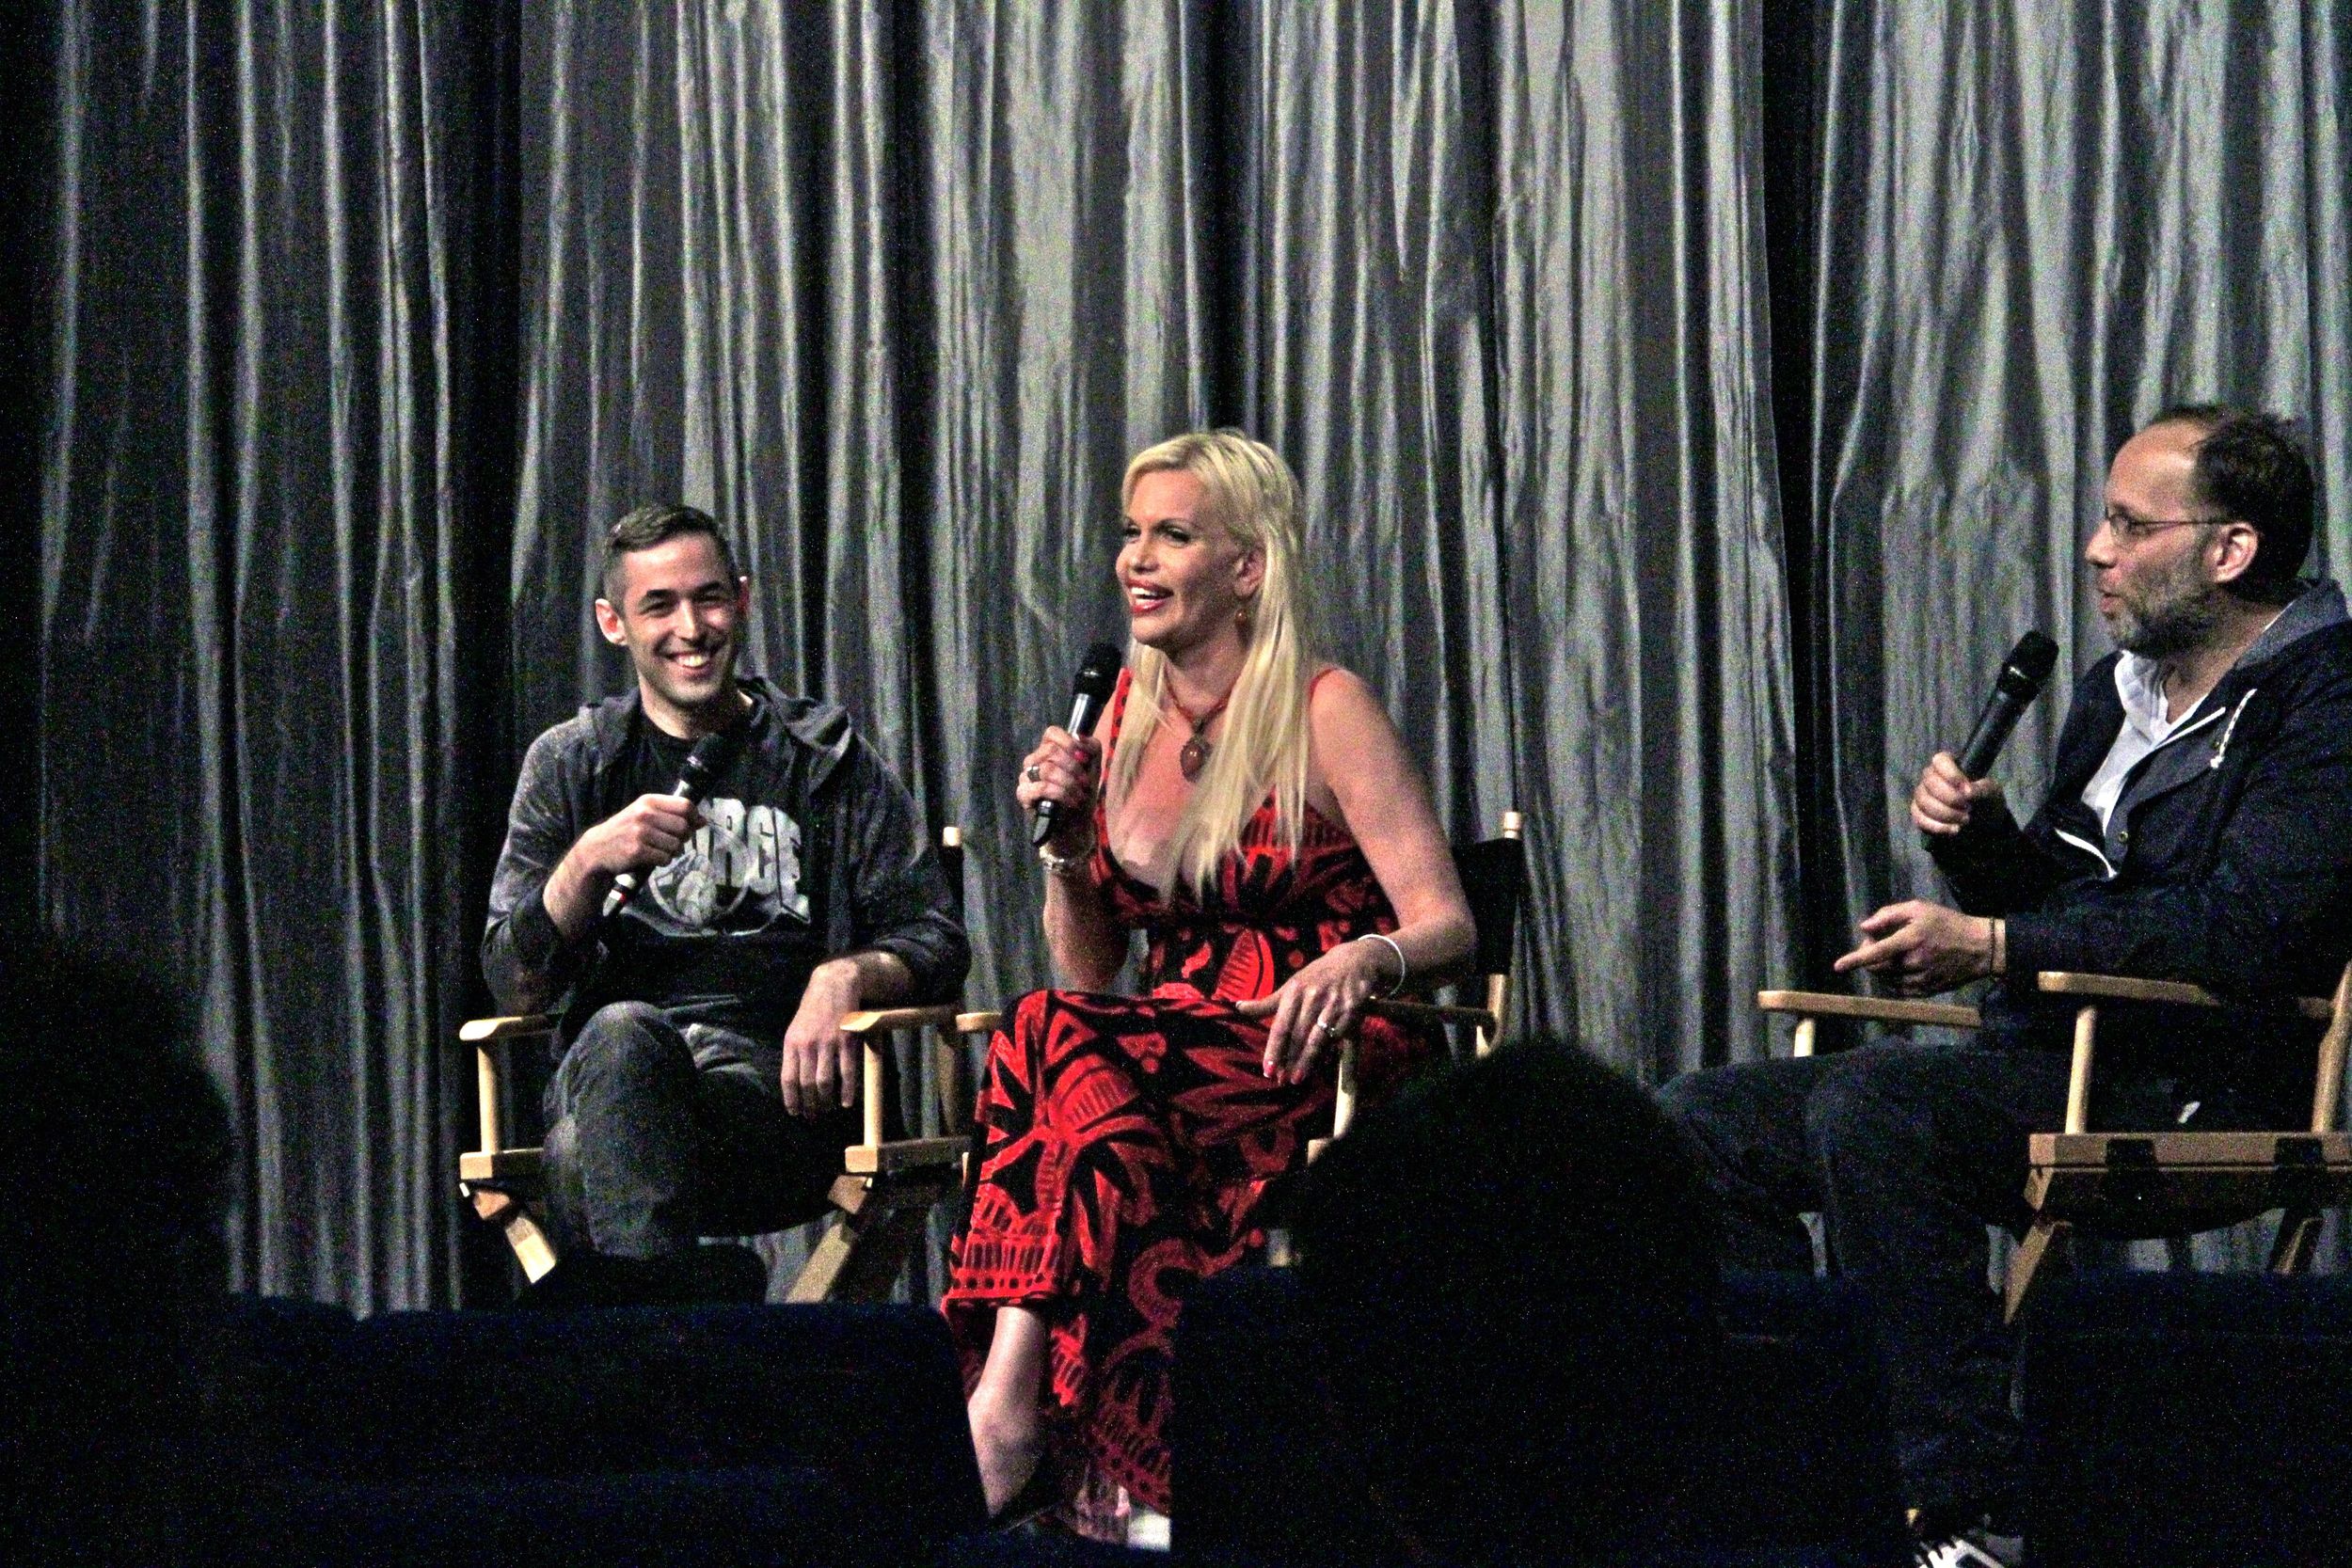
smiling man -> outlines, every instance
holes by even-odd
[[[1995,1563],[1983,1531],[2015,1503],[2008,1353],[1988,1283],[1984,1224],[2023,1225],[2027,1133],[2063,1125],[2071,1014],[2031,990],[2036,972],[2065,969],[2189,981],[2225,990],[2328,993],[2352,940],[2352,629],[2338,588],[2297,579],[2313,527],[2312,473],[2280,420],[2220,405],[2169,408],[2120,449],[2084,552],[2102,617],[2119,647],[2078,682],[2042,809],[2021,829],[1994,781],[1968,781],[1945,752],[1924,769],[1910,806],[1959,907],[1911,900],[1871,913],[1838,971],[1870,970],[1911,995],[1994,976],[1978,1038],[1958,1047],[1883,1041],[1834,1055],[1739,1065],[1683,1077],[1661,1091],[1665,1108],[1690,1132],[1726,1207],[1726,1259],[1738,1267],[1810,1267],[1801,1212],[1820,1211],[1836,1267],[1877,1294],[1890,1362],[1890,1402],[1905,1482],[1931,1564]],[[2217,1023],[2188,1009],[2119,1010],[2102,1030],[2095,1124],[2122,1128],[2296,1126],[2309,1113],[2312,1036],[2297,1024]]]
[[[560,1060],[546,1100],[550,1204],[563,1260],[547,1293],[559,1299],[687,1299],[757,1294],[763,1279],[748,1254],[697,1246],[699,1235],[764,1231],[818,1214],[845,1147],[855,1140],[856,1046],[838,1022],[858,1007],[948,997],[964,975],[969,950],[905,790],[835,707],[736,673],[750,589],[715,521],[695,508],[666,503],[634,511],[610,531],[596,619],[605,639],[628,652],[636,687],[540,735],[525,758],[491,895],[484,969],[501,1007],[520,1013],[564,1007]],[[723,759],[698,806],[674,792],[697,740],[724,735]],[[643,883],[615,911],[606,906],[625,874]]]

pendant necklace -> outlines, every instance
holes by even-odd
[[[1180,751],[1178,759],[1181,775],[1188,782],[1197,780],[1214,749],[1204,734],[1206,727],[1230,702],[1232,690],[1230,687],[1228,691],[1207,709],[1197,717],[1170,693],[1167,694],[1168,703],[1190,724],[1192,733]]]

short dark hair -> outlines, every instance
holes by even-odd
[[[2297,576],[2309,553],[2314,526],[2315,486],[2312,467],[2287,419],[2220,403],[2184,403],[2169,406],[2149,425],[2187,424],[2201,433],[2193,449],[2192,488],[2196,499],[2254,528],[2262,542],[2251,568],[2233,586],[2241,595],[2265,603],[2284,603],[2299,591]]]
[[[685,503],[666,502],[641,506],[621,518],[607,533],[601,562],[600,580],[604,596],[611,601],[618,592],[622,558],[628,554],[651,549],[681,534],[698,533],[712,539],[730,585],[739,577],[730,544],[716,520],[708,514]]]

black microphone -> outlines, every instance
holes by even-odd
[[[1072,736],[1083,738],[1093,725],[1098,712],[1115,689],[1123,659],[1119,648],[1107,642],[1098,642],[1089,648],[1073,682],[1073,700],[1067,729]],[[1057,801],[1044,799],[1035,808],[1032,847],[1042,847],[1050,835],[1055,822]]]
[[[682,767],[680,777],[669,794],[684,798],[691,805],[699,801],[733,761],[739,746],[745,725],[740,720],[724,730],[707,734],[695,742]],[[638,872],[622,872],[615,879],[603,905],[600,918],[610,920],[632,899],[642,883]]]
[[[2058,648],[2049,637],[2038,631],[2027,631],[2010,651],[1979,716],[1974,731],[1956,757],[1961,770],[1970,780],[1984,778],[2019,719],[2035,700],[2055,666]]]

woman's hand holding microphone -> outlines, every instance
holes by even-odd
[[[1041,802],[1054,802],[1053,832],[1042,847],[1057,860],[1073,859],[1093,848],[1093,808],[1099,785],[1101,745],[1095,738],[1076,736],[1057,725],[1046,728],[1037,747],[1024,759],[1015,796],[1025,813],[1034,814]]]

